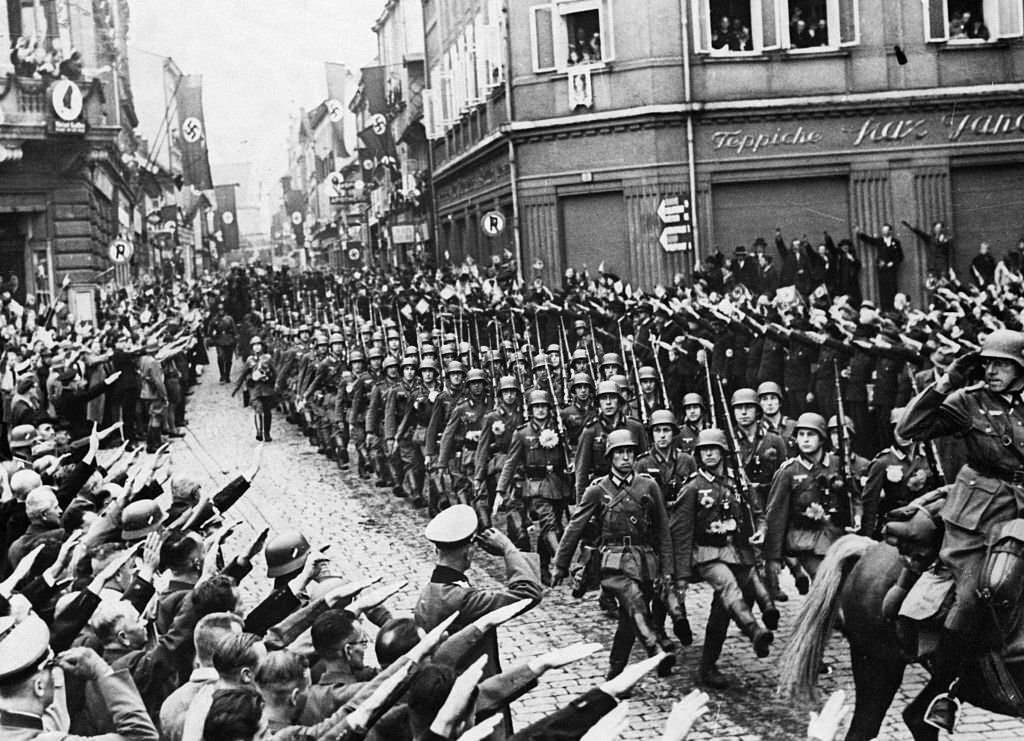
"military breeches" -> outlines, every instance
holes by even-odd
[[[753,597],[753,565],[728,564],[722,561],[712,561],[700,564],[696,568],[702,579],[710,585],[719,596],[724,606],[728,608],[741,601],[751,601]]]
[[[615,596],[621,608],[628,613],[638,612],[646,613],[648,609],[648,604],[653,593],[653,588],[650,582],[642,582],[619,572],[612,572],[604,571],[601,576],[601,586]]]
[[[978,582],[987,552],[984,535],[964,530],[951,522],[945,521],[946,532],[939,556],[940,562],[948,568],[954,577],[956,593],[955,601],[945,619],[946,629],[963,633],[972,633],[976,628],[978,608],[978,598],[977,594]]]
[[[396,484],[401,484],[408,494],[414,497],[421,496],[425,478],[425,463],[423,454],[419,446],[409,438],[396,440],[395,449],[392,456],[392,463],[396,476]]]
[[[557,539],[561,538],[564,528],[564,524],[568,517],[568,510],[569,504],[568,500],[537,497],[533,499],[532,504],[533,511],[537,517],[541,541],[545,540],[549,532]]]

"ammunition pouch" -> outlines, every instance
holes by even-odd
[[[998,527],[990,544],[978,581],[978,596],[993,608],[1001,612],[1013,610],[1019,604],[1024,583],[1024,519],[1015,519],[1004,523]]]

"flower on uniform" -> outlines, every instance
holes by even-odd
[[[492,423],[491,430],[494,435],[499,436],[505,432],[506,428],[504,421],[500,420],[496,420]]]
[[[734,532],[739,528],[735,519],[730,518],[726,520],[716,520],[709,525],[710,532],[714,534],[726,534]]]
[[[714,506],[716,502],[715,498],[709,493],[703,496],[700,501],[701,506],[705,508],[710,508]]]
[[[826,520],[827,514],[822,505],[816,502],[812,502],[804,511],[804,516],[810,520],[821,521]]]
[[[550,449],[555,447],[559,441],[559,436],[553,429],[544,429],[539,436],[539,441],[542,447]]]

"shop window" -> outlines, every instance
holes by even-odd
[[[612,0],[553,0],[552,3],[531,7],[531,36],[534,72],[563,71],[575,66],[601,64],[614,58],[611,47],[612,11]]]
[[[947,42],[951,44],[982,44],[1000,39],[1021,37],[1024,33],[1024,4],[1019,0],[927,0],[926,30],[926,40],[930,42]]]
[[[816,50],[831,49],[858,43],[858,0],[697,0],[693,5],[696,52],[717,55],[734,55],[746,53],[757,53],[780,48]]]

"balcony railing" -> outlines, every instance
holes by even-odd
[[[45,136],[45,128],[55,118],[50,100],[50,90],[55,80],[16,76],[11,72],[4,77],[0,77],[0,131],[6,126],[19,127],[22,138],[34,128],[40,129],[39,136]],[[102,83],[97,79],[81,80],[76,82],[82,93],[83,103],[83,111],[80,120],[91,125],[102,125],[105,121],[104,110],[105,98]]]

